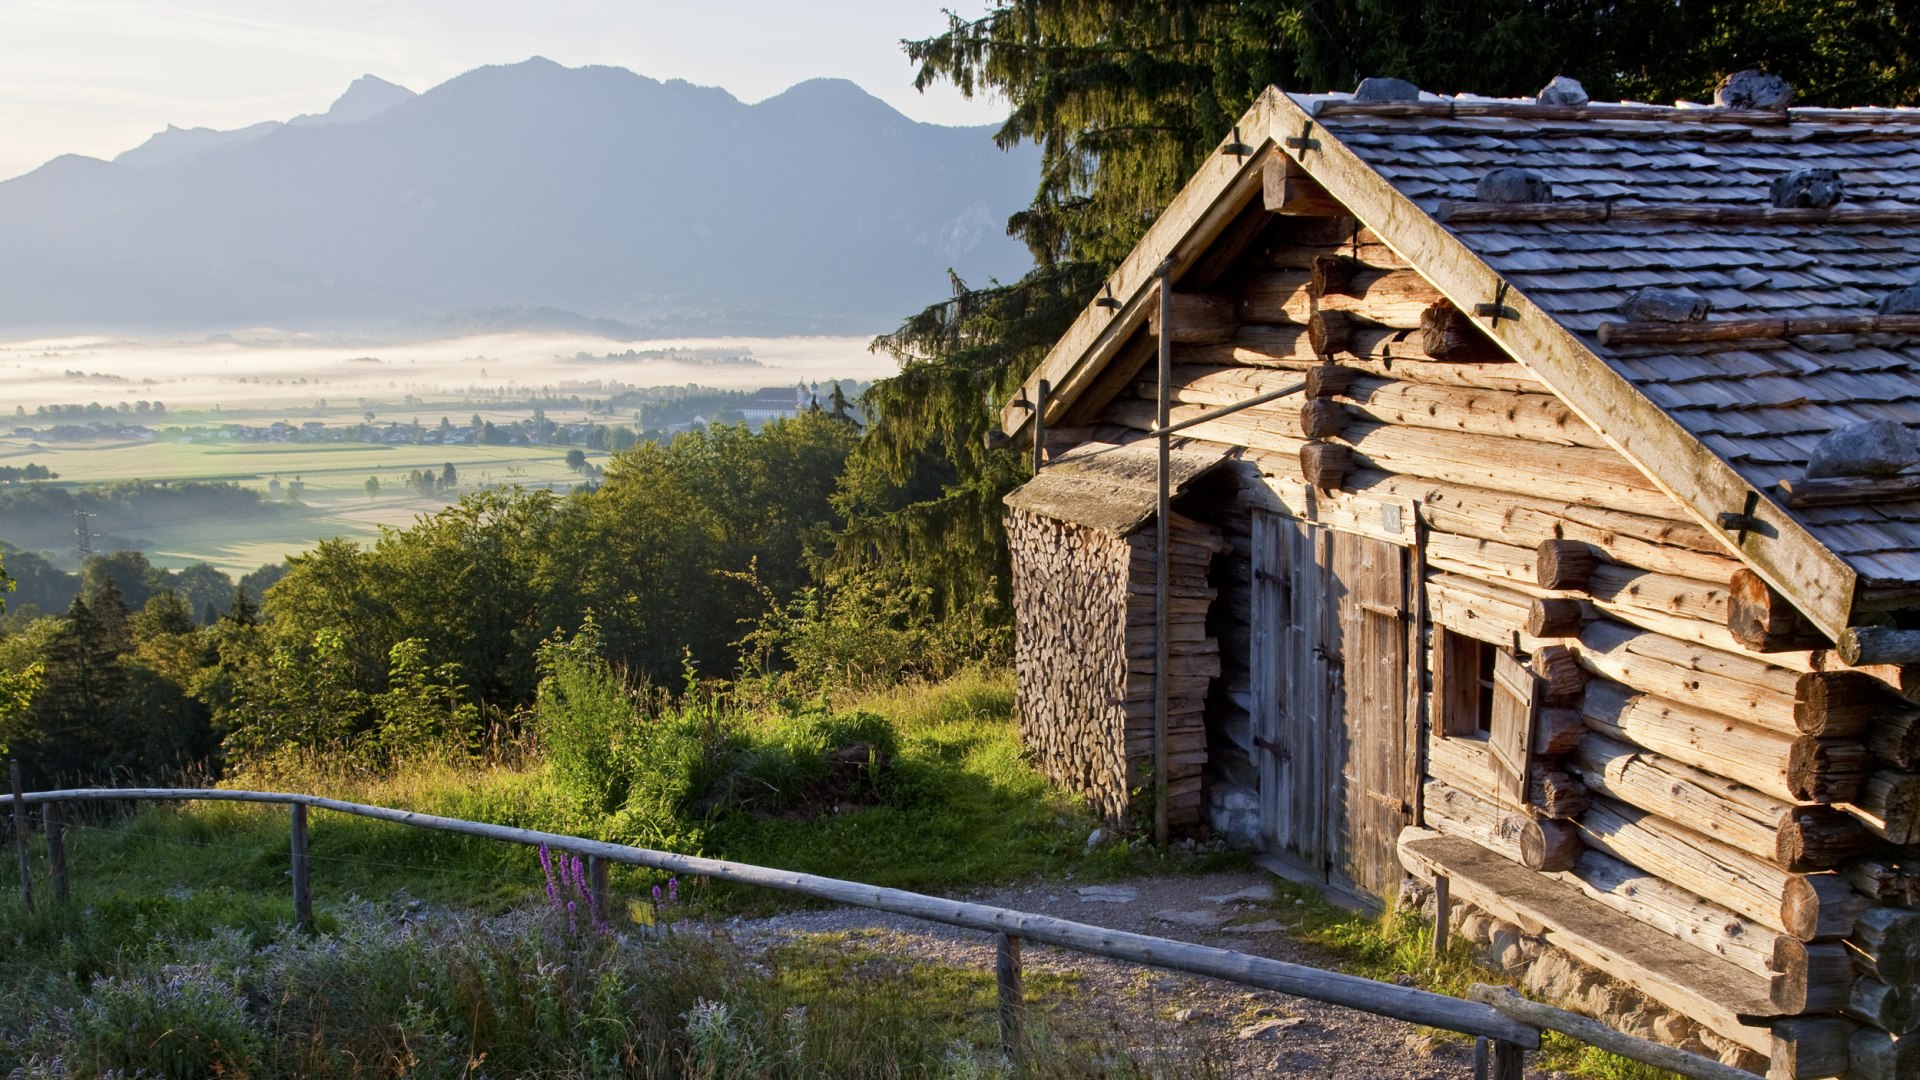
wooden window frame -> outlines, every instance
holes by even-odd
[[[1511,804],[1525,805],[1539,710],[1547,692],[1524,658],[1510,648],[1438,626],[1435,639],[1433,732],[1439,737],[1472,739],[1486,745],[1493,769],[1495,789],[1480,794]],[[1481,672],[1490,658],[1493,676],[1490,684],[1482,681]],[[1484,730],[1480,724],[1483,714],[1488,721]]]
[[[1484,692],[1479,679],[1483,651],[1495,648],[1493,644],[1441,627],[1436,627],[1435,662],[1433,671],[1436,732],[1443,737],[1480,738],[1482,734],[1478,719],[1482,710]]]

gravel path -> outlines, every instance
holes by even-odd
[[[1027,943],[1023,958],[1027,972],[1058,972],[1075,977],[1079,987],[1068,1009],[1076,1031],[1112,1031],[1139,1058],[1167,1059],[1174,1075],[1185,1075],[1178,1061],[1206,1060],[1228,1076],[1285,1076],[1437,1080],[1471,1075],[1471,1044],[1393,1020],[1293,997]],[[1323,967],[1338,966],[1330,954],[1288,934],[1289,908],[1275,897],[1271,874],[1250,871],[1146,878],[1091,887],[1064,882],[976,891],[957,898]],[[991,972],[994,946],[988,935],[864,909],[840,908],[725,921],[713,927],[752,950],[822,935],[838,935],[842,945]]]

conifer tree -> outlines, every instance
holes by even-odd
[[[258,624],[259,609],[250,592],[244,585],[236,585],[232,601],[225,618],[238,626],[250,627]]]

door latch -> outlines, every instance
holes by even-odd
[[[1275,755],[1278,760],[1284,762],[1291,761],[1292,757],[1289,749],[1285,746],[1261,736],[1256,735],[1253,739],[1254,745],[1259,748]]]

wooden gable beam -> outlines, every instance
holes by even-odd
[[[1175,276],[1205,252],[1215,237],[1232,223],[1247,202],[1262,192],[1264,165],[1276,148],[1263,134],[1273,128],[1272,115],[1285,98],[1270,87],[1243,118],[1237,133],[1222,141],[1109,278],[1109,294],[1118,307],[1089,304],[1024,382],[1012,401],[1038,401],[1040,381],[1050,384],[1045,407],[1048,424],[1065,415],[1131,335],[1142,326],[1156,299],[1156,269],[1171,259]],[[1030,436],[1031,410],[1011,402],[1002,409],[1002,428],[1015,444]]]
[[[1537,375],[1588,424],[1775,589],[1792,600],[1829,639],[1838,640],[1851,621],[1859,575],[1761,491],[1749,483],[1584,344],[1328,131],[1290,97],[1262,97],[1266,142],[1277,146],[1479,325],[1514,359]],[[1242,121],[1243,137],[1259,130]]]

